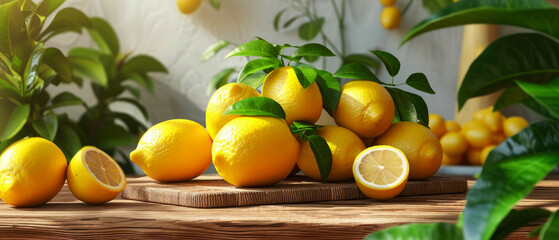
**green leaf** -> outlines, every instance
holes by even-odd
[[[77,9],[73,8],[64,8],[56,14],[49,26],[45,30],[40,33],[38,38],[42,41],[46,41],[55,36],[62,33],[70,32],[74,32],[80,34],[82,33],[82,28],[91,28],[92,26],[90,19],[81,11]]]
[[[136,99],[132,98],[126,98],[122,97],[124,98],[118,98],[113,101],[117,102],[119,101],[126,102],[133,105],[140,110],[145,119],[149,119],[149,116],[146,108],[139,102]]]
[[[56,78],[59,78],[61,82],[69,83],[73,81],[73,75],[72,66],[69,60],[65,57],[61,51],[55,48],[46,48],[43,58],[43,63],[48,66],[56,72]]]
[[[60,124],[55,138],[53,142],[59,147],[65,155],[68,161],[72,159],[75,154],[81,149],[82,143],[79,136],[73,128],[64,122],[63,124]]]
[[[458,92],[458,102],[459,108],[463,107],[466,101],[471,98],[485,95],[510,86],[513,84],[514,80],[537,83],[543,83],[553,79],[559,77],[559,43],[541,34],[525,33],[507,36],[499,39],[490,44],[485,50],[471,65],[466,74]]]
[[[289,19],[284,23],[283,28],[287,28],[288,27],[292,24],[298,19],[304,15],[298,15],[296,16],[295,16]]]
[[[134,97],[139,98],[141,97],[141,93],[139,88],[138,90],[138,88],[126,85],[123,85],[123,88],[131,93]]]
[[[540,233],[540,239],[543,240],[548,240],[559,239],[559,217],[557,213],[557,211],[550,216],[548,220],[543,226]]]
[[[208,94],[212,93],[224,85],[228,83],[229,78],[231,74],[235,72],[237,70],[234,68],[227,68],[222,70],[213,76],[209,86],[208,87]]]
[[[307,135],[308,142],[310,147],[313,152],[315,158],[319,169],[322,181],[326,181],[331,171],[332,165],[332,153],[325,139],[320,136],[316,135]]]
[[[126,113],[116,112],[112,112],[111,114],[114,118],[122,121],[127,127],[128,131],[132,134],[139,134],[141,130],[142,131],[146,130],[147,128],[144,124],[140,122],[135,118]]]
[[[316,71],[316,69],[312,68],[302,67],[298,67],[292,66],[293,69],[297,76],[297,78],[299,82],[303,88],[306,88],[312,85],[315,81],[318,75]]]
[[[411,87],[420,91],[425,92],[431,94],[435,94],[434,90],[431,87],[426,76],[422,73],[414,73],[410,75],[406,81],[406,84]]]
[[[107,74],[104,67],[103,63],[97,60],[93,60],[89,58],[73,56],[69,56],[68,58],[73,68],[73,74],[78,77],[88,79],[93,82],[102,86],[106,87],[108,83]]]
[[[209,0],[210,3],[213,8],[214,6],[214,9],[219,10],[222,3],[222,0]]]
[[[538,208],[530,208],[526,209],[518,210],[512,209],[509,213],[500,223],[498,227],[495,232],[491,238],[493,240],[503,239],[516,230],[521,227],[523,227],[530,223],[539,219],[545,218],[550,216],[551,212],[547,210]]]
[[[27,121],[28,117],[30,114],[30,105],[26,104],[18,106],[14,108],[9,117],[6,123],[1,124],[0,126],[4,126],[4,129],[0,129],[2,131],[0,135],[1,136],[0,141],[4,141],[11,138],[17,134],[23,127]]]
[[[544,117],[548,118],[549,119],[555,119],[550,112],[541,105],[536,101],[535,100],[530,98],[530,99],[525,100],[521,103],[525,106]]]
[[[31,122],[33,128],[39,135],[40,136],[47,139],[51,141],[54,140],[56,134],[58,129],[58,119],[56,114],[52,111],[46,111],[42,116],[42,117]]]
[[[510,210],[516,203],[530,193],[534,186],[548,174],[559,162],[559,123],[543,121],[528,126],[517,134],[507,139],[500,145],[490,152],[485,162],[481,173],[475,184],[468,192],[466,206],[464,212],[464,230],[466,239],[489,239]]]
[[[553,119],[559,120],[559,78],[558,78],[545,84],[534,84],[520,81],[516,81],[517,85],[526,93],[530,96],[551,114],[555,118]]]
[[[84,103],[80,98],[71,93],[66,91],[59,94],[52,99],[51,103],[52,104],[45,109],[47,110],[54,109],[59,107],[75,105],[80,105]]]
[[[363,239],[368,240],[390,240],[394,239],[405,240],[421,240],[444,239],[460,240],[464,238],[463,237],[462,229],[453,224],[443,223],[417,223],[415,224],[411,224],[392,227],[372,233]]]
[[[249,56],[260,57],[277,58],[279,51],[275,46],[271,44],[266,41],[259,39],[253,40],[240,45],[230,52],[225,58],[236,56]]]
[[[121,69],[122,72],[135,72],[142,73],[153,72],[157,72],[168,73],[167,69],[163,65],[163,64],[156,59],[150,56],[146,55],[137,55],[125,62]]]
[[[476,1],[459,1],[451,4],[415,25],[407,34],[402,41],[401,45],[413,38],[418,36],[426,32],[444,28],[469,24],[494,24],[509,25],[528,28],[548,34],[559,40],[559,29],[553,26],[559,21],[559,10],[542,0],[532,0],[528,1],[512,0],[478,0]]]
[[[10,33],[15,24],[12,24],[11,12],[15,11],[19,13],[17,1],[13,1],[5,4],[0,5],[0,53],[1,53],[7,56],[11,56],[12,54],[11,48],[12,44],[10,40]]]
[[[309,56],[317,56],[315,57],[324,56],[335,56],[328,48],[323,45],[315,43],[309,43],[311,44],[306,44],[300,47],[293,52],[291,56],[293,58]]]
[[[243,82],[244,79],[249,76],[257,72],[270,68],[276,69],[280,67],[280,62],[281,61],[276,58],[264,58],[260,59],[256,59],[248,62],[243,68],[240,73],[238,77],[237,82]]]
[[[307,41],[310,41],[316,37],[320,32],[324,23],[325,19],[321,17],[311,21],[303,24],[299,27],[298,32],[300,38]]]
[[[238,114],[250,116],[270,116],[278,118],[285,119],[285,113],[283,109],[279,103],[270,98],[264,97],[251,97],[246,99],[241,100],[233,104],[225,110],[223,114]]]
[[[101,18],[94,17],[90,19],[92,26],[88,31],[91,37],[97,45],[103,52],[116,56],[119,54],[119,43],[118,38],[114,30],[108,22]]]
[[[288,9],[284,9],[280,11],[279,11],[274,18],[274,23],[273,23],[275,31],[278,31],[279,29],[279,23],[281,19],[281,17],[285,11],[289,10]]]
[[[155,93],[155,87],[153,81],[148,77],[146,73],[129,72],[125,72],[121,71],[119,74],[122,79],[127,80],[125,79],[130,79],[134,81],[140,85],[148,89],[151,93]]]
[[[399,121],[406,121],[419,123],[425,126],[428,126],[428,108],[426,104],[422,98],[418,95],[411,93],[395,88],[386,88],[392,97],[395,105],[395,115]]]
[[[262,85],[267,75],[268,74],[266,74],[262,72],[257,72],[255,73],[250,75],[243,79],[243,80],[241,83],[245,84],[255,89],[256,89]]]
[[[515,84],[511,84],[513,85],[506,87],[503,92],[500,94],[493,107],[494,110],[497,111],[509,106],[531,99],[531,97],[524,92],[519,86]]]
[[[383,62],[384,66],[385,64],[386,69],[391,76],[393,77],[398,74],[398,73],[400,69],[400,63],[398,59],[393,55],[387,52],[379,50],[374,50],[370,52],[374,54]]]
[[[528,234],[527,237],[530,238],[539,236],[541,232],[541,230],[543,226],[544,225],[541,225],[539,226]]]
[[[136,139],[127,132],[123,127],[113,124],[108,124],[99,130],[95,132],[93,137],[95,146],[105,151],[112,150],[117,147],[124,146],[130,146],[136,143]]]
[[[317,56],[307,56],[303,57],[303,59],[310,63],[315,62],[317,61],[319,57]]]
[[[200,61],[203,62],[207,61],[213,57],[220,51],[231,44],[229,41],[221,40],[209,46],[204,52],[201,57]]]
[[[347,56],[346,56],[343,61],[343,64],[353,63],[355,62],[364,64],[368,66],[368,67],[375,68],[379,66],[379,62],[378,59],[377,59],[365,54],[352,54]]]
[[[25,89],[24,89],[26,92],[30,90],[35,83],[35,82],[38,77],[38,73],[39,67],[41,65],[45,52],[44,44],[41,43],[36,45],[27,63],[25,70],[24,77],[23,75],[25,85]]]
[[[453,2],[452,0],[423,0],[422,3],[423,7],[431,14],[432,14],[444,8]]]
[[[323,70],[315,70],[318,74],[316,81],[320,90],[322,98],[323,104],[323,108],[331,114],[334,112],[338,105],[341,94],[341,90],[339,81],[328,72]]]
[[[344,65],[338,69],[334,75],[334,77],[353,79],[364,80],[368,80],[373,81],[378,83],[382,83],[370,69],[365,65],[361,63],[355,62]]]
[[[36,11],[37,14],[46,18],[47,17],[61,5],[66,1],[64,0],[42,0],[38,5]]]

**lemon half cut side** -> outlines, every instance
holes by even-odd
[[[95,148],[87,148],[83,153],[83,157],[84,164],[89,173],[100,183],[104,185],[104,187],[115,190],[119,190],[125,185],[126,181],[123,171],[117,163],[109,156],[105,153]]]
[[[380,200],[386,200],[394,197],[401,193],[407,182],[409,173],[409,164],[404,153],[398,149],[391,146],[384,145],[380,145],[365,149],[357,156],[354,162],[353,169],[354,176],[356,183],[361,191],[367,196],[373,199]]]

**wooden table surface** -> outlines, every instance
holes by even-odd
[[[202,209],[140,202],[118,198],[104,205],[88,205],[76,200],[66,187],[50,202],[44,206],[35,208],[14,208],[0,201],[0,238],[36,237],[49,238],[91,238],[95,239],[118,238],[164,238],[223,239],[260,237],[268,239],[276,238],[285,239],[311,238],[330,239],[360,239],[372,232],[393,226],[409,223],[418,223],[441,222],[455,223],[465,204],[465,194],[453,194],[406,197],[400,197],[387,201],[359,200],[337,201],[297,204],[270,205],[227,208]],[[532,193],[518,204],[517,208],[534,207],[542,207],[554,211],[559,208],[559,177],[553,177],[539,183]],[[522,228],[513,235],[522,238],[537,225],[533,223],[530,227]],[[129,178],[129,183],[134,183],[137,179]],[[469,187],[473,185],[475,181],[469,180]]]

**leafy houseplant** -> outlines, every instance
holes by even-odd
[[[556,26],[559,18],[559,10],[541,0],[526,1],[514,0],[472,0],[453,3],[430,16],[416,25],[404,39],[403,43],[425,32],[447,27],[476,23],[501,24],[528,28],[538,33],[520,33],[500,38],[491,43],[471,65],[458,92],[458,104],[461,108],[468,99],[503,90],[494,106],[494,110],[520,103],[548,119],[532,124],[517,134],[509,138],[489,154],[479,178],[468,193],[466,206],[461,217],[456,225],[440,223],[428,224],[416,224],[394,227],[370,235],[367,239],[386,239],[396,236],[405,236],[416,239],[433,239],[434,233],[442,239],[502,239],[519,227],[538,219],[548,217],[547,222],[532,232],[530,236],[538,236],[542,239],[559,239],[559,216],[546,210],[537,208],[517,210],[512,209],[516,203],[530,193],[534,186],[559,164],[559,79],[559,30]]]

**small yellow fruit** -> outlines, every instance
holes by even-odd
[[[184,14],[190,14],[197,10],[201,4],[202,1],[200,0],[177,0],[177,6],[180,12],[181,12]]]
[[[466,123],[462,125],[461,132],[463,134],[464,134],[471,128],[475,128],[479,127],[483,128],[487,128],[483,122],[481,121],[475,120],[471,120],[473,121],[466,122]]]
[[[447,131],[445,121],[445,119],[441,116],[437,114],[429,114],[429,127],[434,134],[438,137],[436,138],[441,138]]]
[[[461,131],[461,127],[460,126],[456,121],[450,120],[448,121],[446,121],[445,124],[447,132],[459,132]]]
[[[233,104],[239,101],[247,98],[261,96],[254,88],[242,83],[230,83],[219,88],[211,97],[207,105],[206,112],[206,128],[212,140],[225,123],[241,115],[234,114],[223,115],[224,111]]]
[[[380,3],[387,7],[392,6],[395,4],[396,0],[379,0]]]
[[[126,178],[122,170],[115,160],[104,152],[94,147],[86,146],[79,151],[72,159],[69,164],[67,172],[68,187],[74,196],[85,203],[98,204],[107,202],[115,198],[126,186]]]
[[[344,181],[352,178],[352,166],[356,156],[363,150],[365,149],[365,146],[359,137],[351,131],[345,128],[337,126],[324,126],[324,127],[317,129],[317,134],[325,139],[332,153],[332,166],[331,171],[326,181]],[[308,141],[307,141],[300,144],[300,152],[297,164],[301,171],[310,177],[317,180],[321,180],[321,176],[315,157]]]
[[[468,142],[464,136],[461,133],[457,132],[450,132],[446,134],[440,139],[440,142],[444,153],[450,156],[456,156],[461,155],[465,153],[469,146]]]
[[[516,134],[529,125],[529,124],[525,119],[521,117],[520,117],[515,116],[507,118],[504,122],[504,127],[503,125],[505,135],[506,137],[510,137]]]
[[[16,207],[29,207],[40,206],[51,200],[61,189],[64,184],[66,177],[67,162],[63,153],[54,143],[43,138],[33,137],[18,141],[7,148],[0,157],[0,198],[6,203]]]
[[[398,27],[400,23],[401,19],[401,14],[399,10],[395,7],[391,6],[390,7],[386,7],[381,13],[381,18],[380,20],[383,27],[388,30],[394,29]]]
[[[290,128],[284,120],[272,117],[239,117],[228,122],[216,136],[212,148],[212,160],[217,171],[224,180],[238,187],[251,187],[272,185],[282,180],[289,175],[296,163],[299,153],[299,144],[291,132]]]
[[[409,178],[418,180],[427,178],[435,174],[441,166],[443,153],[441,145],[436,136],[426,127],[418,123],[410,122],[398,122],[393,124],[384,134],[376,138],[374,142],[375,145],[388,145],[400,149],[406,156],[410,167]]]
[[[394,118],[395,110],[393,99],[386,89],[378,83],[371,81],[351,81],[342,86],[341,91],[341,95],[339,103],[334,113],[334,119],[337,125],[347,128],[354,132],[362,138],[372,138],[378,136],[386,131],[390,126]]]
[[[493,108],[491,105],[490,107],[484,108],[477,111],[472,115],[473,120],[475,121],[475,120],[483,122],[485,115],[486,115],[492,112]]]
[[[315,123],[319,119],[322,112],[322,97],[320,91],[316,82],[305,89],[301,85],[293,68],[289,66],[286,66],[275,70],[269,73],[263,83],[262,88],[262,96],[271,98],[279,103],[286,113],[286,120],[290,125],[294,121],[303,121],[311,123]]]
[[[494,140],[494,133],[487,127],[483,125],[484,126],[481,126],[471,127],[465,130],[463,134],[467,140],[470,146],[474,148],[478,148],[480,149],[484,147],[492,144]]]
[[[467,162],[471,165],[482,165],[481,160],[481,150],[476,148],[471,148],[467,150],[466,156]]]
[[[353,166],[353,173],[356,184],[363,194],[375,200],[385,200],[393,198],[402,192],[407,182],[410,170],[408,161],[403,152],[396,148],[384,145],[380,145],[365,149],[356,157]]]
[[[459,165],[461,164],[463,159],[463,155],[451,156],[448,155],[444,153],[443,152],[442,165]]]
[[[175,119],[162,122],[151,127],[141,138],[136,149],[130,155],[131,160],[139,165],[146,174],[151,178],[155,180],[165,182],[186,181],[194,178],[202,174],[209,166],[211,162],[211,151],[212,141],[209,135],[201,125],[193,121],[180,119]]]
[[[503,126],[504,116],[498,111],[494,112],[492,112],[486,113],[483,117],[483,121],[486,126],[490,128],[490,130],[494,133],[499,133],[503,131]]]
[[[480,153],[480,162],[482,166],[484,164],[487,157],[491,151],[492,150],[498,146],[495,145],[490,145],[483,148]]]

